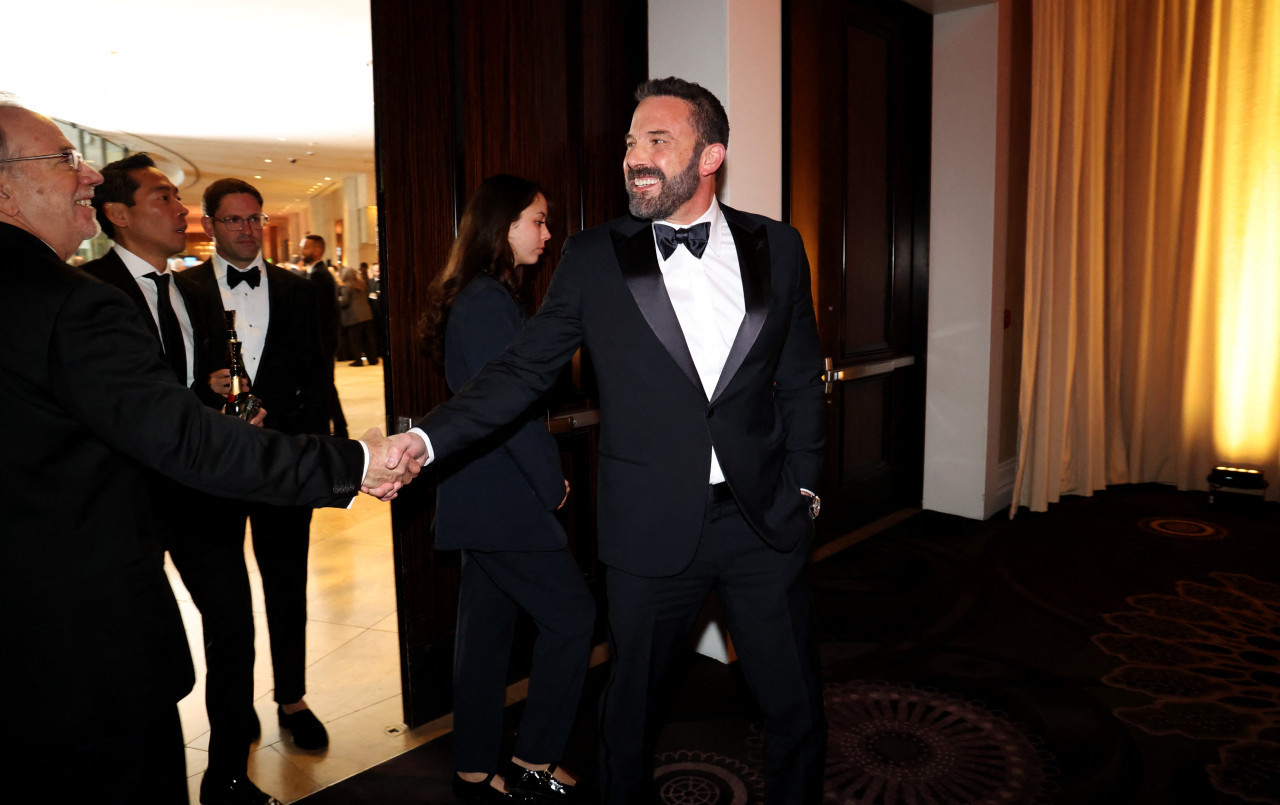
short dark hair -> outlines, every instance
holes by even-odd
[[[308,240],[316,241],[323,252],[326,247],[326,243],[323,237],[317,234],[308,234],[303,237],[303,241]]]
[[[98,223],[107,237],[115,239],[114,226],[103,210],[105,203],[116,202],[132,207],[135,203],[135,194],[141,185],[132,174],[135,170],[157,167],[154,159],[146,152],[139,152],[108,164],[101,171],[104,180],[95,190],[92,202]]]
[[[228,195],[242,193],[246,193],[254,197],[259,206],[263,206],[263,197],[257,189],[243,180],[232,178],[224,178],[214,182],[204,191],[202,202],[203,215],[212,216],[217,210],[223,198]]]
[[[637,88],[634,96],[637,103],[651,97],[676,97],[689,103],[692,108],[690,118],[698,138],[703,146],[719,143],[727,148],[729,133],[729,122],[723,106],[713,93],[698,84],[675,77],[645,80]]]

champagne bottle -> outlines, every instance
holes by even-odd
[[[251,397],[247,390],[248,386],[248,376],[243,364],[242,353],[242,345],[237,336],[235,326],[236,310],[226,310],[224,314],[228,341],[226,359],[230,375],[230,387],[223,413],[249,419],[253,414],[249,413]]]

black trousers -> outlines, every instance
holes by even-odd
[[[330,358],[324,362],[327,368],[329,415],[331,423],[331,434],[337,437],[344,438],[348,437],[348,425],[341,405],[341,401],[336,387],[334,357],[330,355]]]
[[[345,339],[350,360],[359,360],[362,356],[368,359],[370,365],[378,363],[378,351],[372,319],[343,327],[345,334]]]
[[[171,528],[167,547],[171,557],[201,616],[207,670],[205,698],[210,730],[208,773],[225,778],[245,776],[250,743],[247,731],[253,706],[254,627],[250,589],[243,548],[243,528],[222,531],[207,521],[193,523],[194,519],[205,516],[210,499],[203,498],[186,514],[187,526]]]
[[[6,755],[3,767],[15,773],[6,776],[14,788],[13,801],[91,802],[97,805],[188,805],[184,744],[177,706],[170,702],[131,709],[129,717],[93,726],[93,730],[71,730],[66,741],[55,747],[18,740]],[[36,792],[21,796],[22,780],[35,787]]]
[[[697,553],[689,567],[673,577],[650,578],[632,575],[612,567],[606,571],[612,672],[601,703],[601,788],[607,803],[618,805],[656,802],[652,786],[653,738],[659,725],[652,723],[653,693],[660,687],[674,651],[686,643],[709,592],[715,591],[724,609],[733,643],[747,682],[764,715],[766,803],[817,803],[821,801],[827,730],[811,632],[812,600],[805,575],[810,547],[807,542],[785,553],[768,546],[747,524],[733,501],[716,503],[710,497]]]
[[[313,510],[309,508],[232,503],[228,529],[238,537],[242,548],[246,515],[252,529],[253,549],[262,580],[272,662],[275,701],[280,704],[291,704],[305,697],[305,664],[307,609],[307,576],[310,526]]]
[[[529,688],[513,755],[535,765],[560,761],[582,696],[596,608],[581,572],[567,548],[555,551],[524,552],[514,551],[487,552],[463,550],[454,674],[454,767],[457,772],[498,772],[509,658],[519,610],[529,613],[538,631],[529,678]]]

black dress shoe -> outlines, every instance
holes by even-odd
[[[491,782],[494,775],[490,774],[484,780],[476,782],[465,781],[455,773],[452,778],[452,790],[456,801],[468,805],[485,805],[501,803],[507,805],[524,801],[514,799],[511,794],[502,792],[492,787]]]
[[[555,778],[553,773],[557,764],[551,764],[547,770],[531,770],[512,763],[506,777],[506,785],[512,795],[527,802],[536,803],[552,802],[571,803],[578,802],[576,786],[566,784]]]
[[[308,750],[316,750],[326,748],[329,743],[329,737],[325,728],[309,709],[304,709],[292,714],[286,714],[282,707],[278,707],[278,718],[281,727],[291,732],[295,744],[300,748]]]
[[[210,777],[207,773],[201,781],[199,802],[203,805],[280,805],[280,801],[258,789],[254,783],[246,777],[238,778],[222,778]]]

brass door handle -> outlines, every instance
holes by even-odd
[[[915,361],[915,356],[902,356],[888,360],[865,364],[857,364],[837,369],[833,367],[833,361],[829,358],[824,358],[824,372],[821,378],[825,384],[825,393],[830,393],[834,383],[855,380],[890,373],[897,369],[913,365]]]

